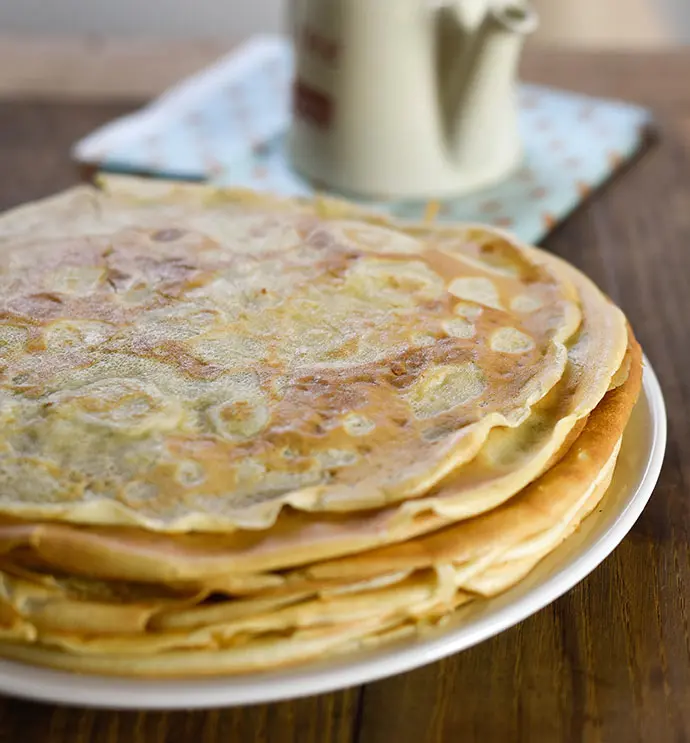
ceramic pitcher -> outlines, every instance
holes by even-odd
[[[479,0],[296,0],[291,24],[295,39],[296,68],[289,150],[294,167],[313,182],[348,194],[379,198],[425,198],[461,194],[487,186],[508,176],[519,165],[522,156],[516,96],[516,72],[525,37],[537,27],[537,16],[528,4]]]

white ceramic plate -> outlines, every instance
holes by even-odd
[[[421,639],[411,639],[368,653],[363,652],[277,672],[222,678],[162,681],[132,680],[65,673],[0,660],[0,692],[51,702],[114,708],[194,708],[241,705],[281,700],[320,693],[363,683],[413,669],[470,647],[512,626],[544,607],[578,583],[606,558],[631,529],[650,497],[659,475],[666,445],[666,415],[661,390],[651,366],[646,362],[643,391],[626,432],[613,482],[601,505],[566,542],[539,564],[525,580],[500,596],[468,606],[442,628]]]

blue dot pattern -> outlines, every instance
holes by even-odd
[[[162,177],[209,181],[215,184],[248,187],[291,195],[309,195],[314,189],[290,170],[283,147],[290,116],[290,91],[293,68],[292,48],[283,37],[257,37],[203,72],[181,83],[139,112],[107,125],[75,145],[74,155],[78,160],[95,164],[105,171],[156,175]],[[618,101],[598,99],[540,86],[523,84],[518,91],[525,156],[521,169],[499,185],[472,194],[438,202],[437,220],[483,222],[508,229],[527,242],[537,243],[640,148],[653,121],[645,108]],[[428,208],[428,202],[396,201],[365,203],[404,219],[423,218]]]

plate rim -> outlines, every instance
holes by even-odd
[[[333,665],[319,669],[307,664],[279,671],[276,676],[262,674],[186,679],[132,679],[66,672],[0,658],[0,693],[41,702],[106,709],[153,710],[196,709],[239,706],[282,701],[334,691],[372,682],[420,667],[467,649],[515,625],[544,608],[577,585],[611,554],[632,528],[650,499],[660,475],[667,443],[667,416],[663,394],[656,373],[644,355],[643,392],[649,409],[650,439],[645,466],[628,499],[609,527],[559,570],[516,600],[467,626],[456,627],[431,638],[406,640],[388,649],[375,651],[371,657],[341,658]]]

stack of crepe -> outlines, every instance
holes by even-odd
[[[285,200],[243,191],[114,177],[15,210],[0,218],[0,656],[76,671],[129,675],[183,675],[250,672],[369,647],[436,625],[465,602],[481,601],[511,587],[572,533],[604,496],[641,380],[641,353],[621,311],[573,266],[481,225],[396,224],[337,200]]]

